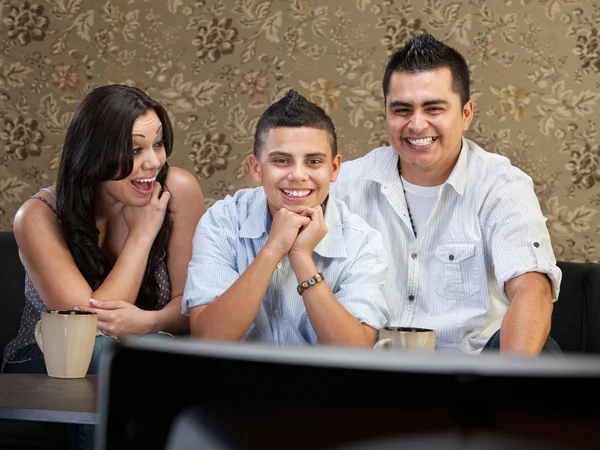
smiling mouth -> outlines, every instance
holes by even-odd
[[[424,147],[430,145],[438,139],[437,135],[436,137],[414,138],[402,138],[405,140],[410,144],[413,146],[418,147]]]
[[[308,196],[314,191],[309,189],[299,190],[281,189],[282,192],[288,197],[290,197],[300,199],[308,197]]]
[[[147,178],[139,179],[132,180],[131,183],[135,189],[136,188],[139,191],[146,194],[146,193],[151,192],[153,191],[154,185],[154,181],[156,180],[156,176],[151,178]]]

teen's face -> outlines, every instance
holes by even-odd
[[[162,124],[154,109],[150,109],[134,121],[132,136],[133,170],[127,177],[121,180],[109,180],[102,183],[102,189],[112,201],[137,206],[146,205],[150,200],[156,178],[166,161],[166,151],[164,146]]]
[[[251,174],[255,181],[263,184],[272,216],[282,207],[299,214],[303,212],[308,208],[320,205],[325,199],[329,192],[330,183],[336,180],[340,169],[341,161],[341,156],[337,155],[333,158],[328,135],[326,131],[307,127],[279,127],[271,129],[263,145],[258,158],[251,154],[248,160]]]
[[[452,77],[449,68],[441,68],[436,70],[414,73],[396,72],[391,75],[389,90],[386,100],[386,120],[387,132],[390,144],[400,156],[403,176],[415,184],[432,185],[443,183],[453,168],[461,149],[463,132],[467,130],[473,118],[473,106],[470,100],[462,107],[459,94],[452,90]]]

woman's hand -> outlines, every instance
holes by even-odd
[[[97,329],[110,336],[121,337],[128,335],[144,335],[152,332],[152,322],[153,312],[140,309],[136,306],[124,301],[102,301],[90,299],[91,306],[81,307],[74,308],[81,311],[94,312],[98,314],[98,320]]]
[[[160,183],[154,181],[154,188],[149,201],[146,205],[140,206],[136,206],[126,205],[123,209],[123,215],[129,229],[130,235],[139,234],[146,235],[154,240],[161,228],[171,194],[165,190],[159,198],[161,187]]]

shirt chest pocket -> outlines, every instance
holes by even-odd
[[[479,279],[479,269],[476,256],[476,247],[474,243],[466,243],[450,243],[442,244],[436,249],[435,254],[437,261],[435,275],[435,292],[449,299],[461,299],[472,295],[480,290]]]

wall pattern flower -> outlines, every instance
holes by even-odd
[[[600,145],[597,130],[600,125],[600,6],[596,0],[423,0],[352,0],[334,3],[311,0],[60,0],[0,0],[0,175],[0,229],[10,229],[17,207],[40,188],[51,184],[55,178],[66,128],[78,103],[92,88],[112,82],[137,86],[165,105],[173,121],[175,132],[174,152],[169,163],[186,168],[198,177],[209,205],[238,189],[254,185],[246,166],[258,117],[267,106],[293,87],[326,109],[336,124],[342,158],[354,159],[387,142],[381,81],[388,56],[415,33],[431,33],[459,50],[469,60],[476,117],[466,135],[486,149],[507,156],[532,177],[559,260],[600,261],[598,213],[600,209]]]

